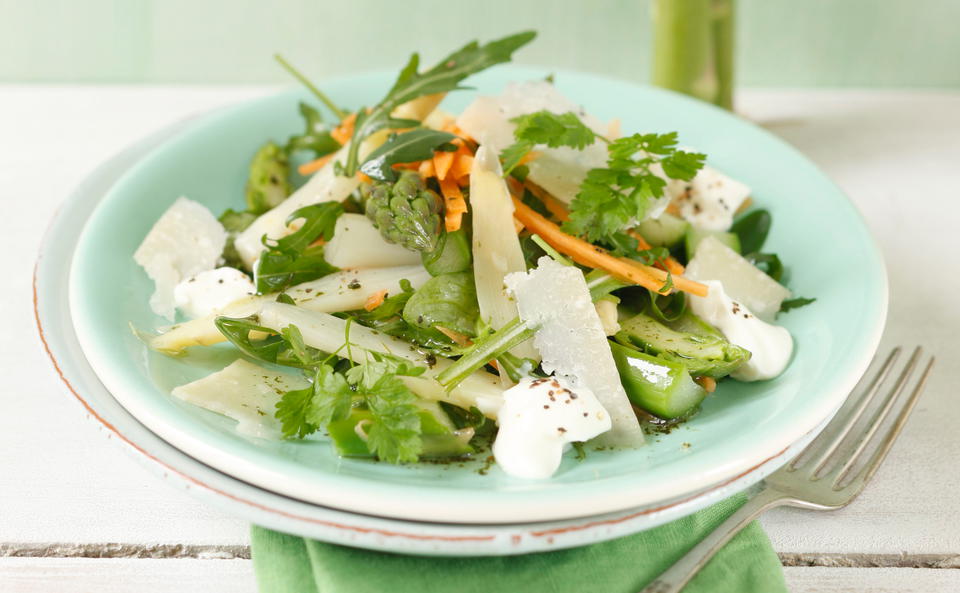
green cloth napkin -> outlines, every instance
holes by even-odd
[[[481,593],[520,591],[527,593],[594,592],[611,593],[636,593],[745,502],[741,494],[692,515],[638,534],[578,548],[515,556],[491,557],[423,557],[377,552],[309,540],[254,526],[251,532],[253,561],[261,593],[428,593],[432,592]],[[691,582],[683,593],[787,593],[781,565],[764,532],[755,521],[729,542]]]

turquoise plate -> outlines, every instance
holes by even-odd
[[[559,73],[557,87],[602,119],[621,118],[624,131],[680,131],[681,142],[707,152],[711,164],[752,186],[756,203],[773,211],[774,225],[767,247],[790,266],[789,285],[796,294],[818,298],[815,304],[781,317],[797,342],[796,354],[787,371],[775,381],[751,384],[725,383],[691,422],[639,450],[590,452],[584,462],[568,457],[552,480],[535,482],[512,479],[495,469],[480,473],[478,464],[396,466],[337,457],[323,439],[295,443],[249,439],[234,433],[232,421],[169,397],[169,389],[224,366],[231,357],[225,348],[213,348],[176,359],[149,352],[129,329],[164,325],[147,307],[152,284],[131,257],[152,224],[178,196],[185,195],[217,211],[240,206],[249,156],[267,137],[281,140],[301,127],[295,104],[307,95],[288,92],[202,118],[146,155],[113,186],[91,215],[78,241],[69,280],[71,314],[82,350],[101,381],[132,415],[172,445],[222,472],[274,492],[339,509],[401,519],[465,523],[511,523],[582,517],[676,500],[735,479],[777,458],[823,423],[837,409],[866,368],[879,341],[887,306],[886,278],[881,256],[859,214],[837,187],[800,154],[770,134],[730,114],[668,92],[586,74]],[[392,73],[378,73],[324,82],[325,89],[341,105],[358,106],[376,101],[391,82]],[[544,71],[501,67],[473,80],[480,92],[496,93],[510,80],[542,78]],[[443,107],[456,113],[471,100],[473,92],[452,94]],[[842,278],[829,262],[845,261]],[[751,480],[735,480],[744,488]]]

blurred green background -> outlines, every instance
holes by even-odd
[[[412,49],[419,49],[427,63],[470,38],[487,39],[530,27],[540,32],[539,41],[519,54],[518,63],[592,71],[639,81],[649,81],[651,41],[649,0],[339,0],[0,0],[0,82],[274,83],[291,81],[270,58],[279,51],[316,79],[357,70],[397,68]],[[960,87],[960,0],[738,0],[737,83],[748,86]]]

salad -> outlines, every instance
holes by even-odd
[[[235,348],[237,360],[216,373],[173,389],[172,396],[235,419],[239,433],[259,438],[328,438],[340,455],[401,463],[476,455],[490,442],[497,465],[510,476],[539,480],[555,474],[565,453],[588,442],[606,447],[641,447],[648,433],[692,418],[706,397],[722,397],[724,381],[764,381],[778,376],[790,362],[794,342],[786,329],[775,324],[777,314],[813,301],[793,296],[781,283],[783,266],[776,255],[761,251],[772,222],[768,211],[754,208],[749,187],[704,164],[704,154],[679,148],[677,132],[621,133],[618,121],[604,123],[560,93],[550,79],[512,82],[497,96],[478,96],[459,114],[447,113],[439,104],[470,75],[504,62],[536,36],[527,31],[482,45],[471,42],[424,71],[414,53],[384,97],[372,106],[344,111],[282,59],[282,64],[304,82],[336,120],[328,124],[318,106],[299,104],[306,128],[283,143],[268,141],[252,156],[244,202],[218,216],[199,203],[182,196],[160,217],[133,256],[156,285],[149,306],[172,323],[144,337],[151,349],[173,356],[204,347]]]

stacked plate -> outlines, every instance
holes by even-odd
[[[148,350],[129,328],[153,328],[161,324],[147,306],[152,286],[131,256],[158,216],[181,194],[206,204],[214,212],[240,207],[249,156],[268,138],[281,139],[301,128],[295,105],[306,96],[293,91],[198,118],[150,137],[101,166],[72,194],[51,225],[37,264],[35,283],[38,326],[56,371],[90,416],[157,474],[217,506],[270,528],[342,544],[407,553],[465,555],[526,553],[596,542],[647,529],[685,515],[750,486],[798,452],[832,416],[869,363],[880,336],[886,312],[886,278],[880,254],[854,207],[812,164],[773,136],[730,114],[671,93],[584,74],[559,73],[559,89],[604,119],[619,117],[627,131],[679,131],[682,141],[709,154],[711,164],[753,187],[755,202],[773,212],[774,225],[768,247],[791,265],[790,287],[818,301],[781,319],[796,339],[796,354],[787,371],[775,381],[753,384],[725,383],[695,418],[669,434],[653,435],[648,446],[636,451],[590,451],[582,462],[570,456],[550,481],[526,481],[509,478],[482,458],[461,464],[396,466],[338,457],[324,440],[294,442],[251,439],[236,433],[231,420],[171,398],[169,389],[225,366],[232,355],[225,348],[201,348],[186,358],[170,358]],[[353,106],[374,103],[392,83],[390,74],[372,74],[326,82],[324,89],[340,103]],[[542,78],[543,71],[504,67],[476,78],[480,92],[497,93],[507,81]],[[470,92],[452,96],[445,107],[456,113],[468,102]],[[849,262],[838,275],[832,261]]]

